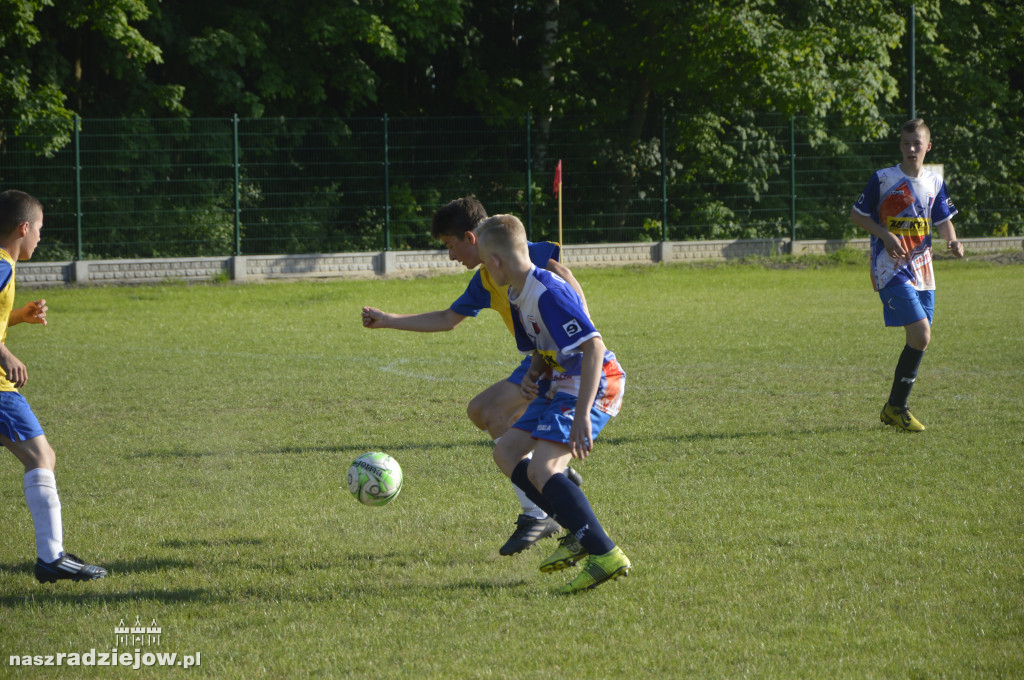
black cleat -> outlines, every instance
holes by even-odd
[[[38,558],[35,567],[35,576],[40,583],[52,583],[58,580],[87,581],[103,578],[107,575],[107,571],[99,566],[87,564],[75,555],[68,553],[63,553],[60,558],[52,562],[47,563]]]
[[[569,480],[578,487],[582,486],[583,479],[581,474],[572,467],[567,467],[564,473]]]
[[[499,549],[499,553],[506,556],[518,553],[531,547],[540,540],[558,532],[561,527],[557,522],[549,517],[540,520],[520,513],[516,522],[517,528],[505,544]]]

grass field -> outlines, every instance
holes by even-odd
[[[555,541],[509,559],[498,555],[519,508],[491,459],[489,440],[464,417],[469,398],[509,373],[516,360],[505,328],[490,311],[449,333],[419,334],[361,328],[361,304],[410,313],[443,308],[463,290],[467,275],[408,280],[19,290],[18,303],[44,296],[50,307],[48,327],[15,326],[6,343],[29,368],[28,398],[56,450],[67,548],[111,570],[101,582],[39,586],[31,575],[35,547],[18,463],[9,455],[0,490],[0,677],[135,677],[129,668],[17,668],[8,658],[116,648],[115,625],[158,622],[161,642],[141,650],[201,656],[198,668],[148,669],[152,677],[501,678],[1010,678],[1024,675],[1024,266],[939,261],[936,326],[910,404],[929,430],[908,436],[877,422],[902,342],[902,331],[884,328],[865,265],[821,262],[803,269],[739,265],[576,270],[599,328],[629,375],[623,411],[603,432],[593,456],[579,466],[596,513],[636,567],[629,577],[572,598],[553,593],[569,576],[535,570]],[[359,506],[342,488],[349,460],[370,449],[390,452],[405,468],[403,495],[384,509]]]

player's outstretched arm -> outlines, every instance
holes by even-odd
[[[957,240],[956,232],[951,219],[950,219],[935,225],[936,229],[942,237],[947,242],[947,249],[950,250],[955,257],[960,258],[964,257],[964,248],[962,243]]]
[[[388,313],[372,307],[362,307],[362,325],[367,328],[386,328],[422,332],[433,332],[450,331],[467,317],[449,309],[417,314],[398,314]]]
[[[9,316],[8,327],[20,323],[31,323],[47,325],[46,313],[48,310],[45,300],[38,300],[27,303],[23,308],[12,309]]]
[[[589,309],[581,286],[578,282],[569,268],[554,259],[549,259],[546,269],[557,275],[567,282],[577,292],[580,297],[584,311],[590,317]]]

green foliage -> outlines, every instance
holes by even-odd
[[[55,159],[72,144],[70,118],[166,118],[262,121],[269,134],[244,140],[250,163],[241,196],[243,229],[258,252],[385,246],[385,206],[374,169],[355,182],[315,174],[320,151],[338,163],[377,152],[383,141],[345,136],[344,128],[366,121],[423,119],[423,128],[392,140],[388,155],[398,169],[391,218],[396,247],[422,247],[422,219],[439,201],[472,191],[505,210],[536,211],[538,233],[555,231],[554,207],[547,190],[527,197],[525,187],[544,183],[525,175],[523,140],[505,141],[504,134],[531,115],[530,173],[548,177],[559,158],[585,183],[567,184],[566,231],[576,243],[650,238],[644,222],[668,212],[672,238],[778,237],[793,231],[791,170],[812,192],[800,192],[795,219],[799,238],[854,236],[847,209],[873,170],[896,161],[895,130],[908,113],[907,5],[868,0],[817,3],[722,0],[699,3],[528,0],[510,4],[459,0],[352,3],[312,0],[299,11],[278,2],[115,0],[0,0],[0,144]],[[953,198],[962,205],[963,236],[1014,235],[1024,230],[1024,16],[1012,2],[916,2],[917,110],[933,124],[933,161],[944,165]],[[233,211],[233,197],[215,196],[220,177],[195,192],[204,206],[177,205],[171,210],[196,210],[208,226],[216,213]],[[471,121],[462,134],[432,133],[434,116]],[[258,163],[285,164],[295,170],[270,178]],[[260,211],[296,213],[285,226]],[[141,168],[141,186],[159,184],[151,168]],[[5,182],[41,181],[36,177],[10,176],[4,163]],[[220,247],[224,236],[213,226],[209,239]],[[437,155],[421,165],[424,145]],[[138,156],[125,152],[121,161],[138,165]],[[319,129],[328,120],[339,121],[332,132]],[[170,152],[150,162],[174,162]],[[661,205],[663,181],[670,205]],[[791,143],[790,120],[799,128]],[[142,219],[139,230],[157,226]]]

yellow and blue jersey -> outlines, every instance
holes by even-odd
[[[500,314],[510,333],[515,334],[508,297],[508,285],[500,286],[495,283],[485,268],[481,266],[475,273],[465,291],[449,308],[463,316],[477,316],[482,309],[492,309]],[[560,261],[560,246],[553,242],[528,243],[529,254],[532,263],[540,269],[546,269],[549,260]]]
[[[15,299],[15,260],[4,250],[0,248],[0,342],[5,342],[8,328],[8,323]],[[0,392],[18,391],[7,377],[5,372],[0,367]]]
[[[948,195],[944,180],[937,174],[924,168],[919,177],[908,177],[897,165],[875,172],[853,209],[860,214],[869,217],[900,238],[909,256],[896,260],[887,253],[881,239],[871,234],[871,271],[875,291],[890,285],[909,285],[920,291],[936,289],[932,264],[932,226],[950,220],[958,212]]]

